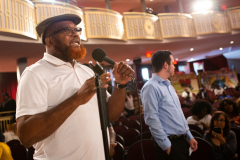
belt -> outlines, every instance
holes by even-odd
[[[172,135],[168,136],[168,138],[173,140],[173,139],[177,140],[175,139],[186,139],[186,134],[182,134],[184,135]]]

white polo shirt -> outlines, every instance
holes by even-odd
[[[44,57],[34,64],[26,68],[22,75],[18,86],[17,95],[17,103],[16,118],[26,115],[32,115],[46,111],[56,106],[70,97],[79,90],[86,80],[94,76],[93,71],[89,68],[76,62],[76,60],[73,68],[70,63],[65,62],[47,53],[44,53]],[[78,107],[65,121],[54,133],[47,138],[33,145],[35,149],[34,159],[39,160],[105,160],[99,113],[96,93],[91,100],[87,103]],[[108,93],[107,95],[108,99],[110,96]]]

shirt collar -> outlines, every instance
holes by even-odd
[[[153,73],[152,76],[152,78],[156,80],[160,83],[162,83],[168,86],[172,83],[168,80],[168,79],[164,81],[161,77]]]
[[[72,65],[68,62],[66,62],[52,55],[45,52],[44,55],[43,59],[53,64],[58,65],[64,65],[67,64],[65,65],[69,64]],[[74,60],[73,59],[74,63],[74,67],[76,65],[76,61]]]

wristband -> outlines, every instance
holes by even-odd
[[[114,82],[115,84],[118,89],[121,89],[126,88],[127,84],[123,85],[120,84],[115,81]]]

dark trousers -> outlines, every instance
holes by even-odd
[[[159,159],[160,160],[189,160],[189,149],[190,145],[189,144],[186,140],[186,139],[181,138],[183,139],[170,139],[171,143],[171,151],[169,155],[168,156],[167,152],[161,149],[155,141],[155,143],[154,145],[155,151]]]

